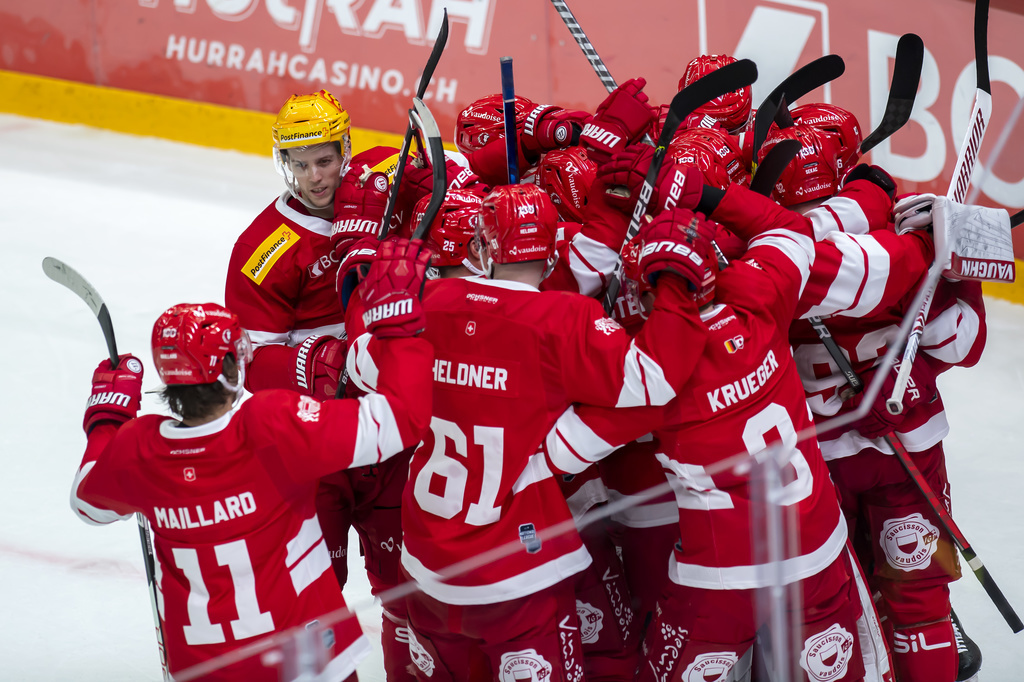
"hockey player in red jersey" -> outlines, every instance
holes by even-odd
[[[254,358],[245,379],[249,391],[274,388],[292,389],[320,400],[333,399],[342,380],[347,345],[343,315],[335,288],[338,263],[361,236],[378,232],[388,197],[388,179],[398,165],[398,149],[377,146],[352,157],[348,113],[330,93],[322,91],[309,95],[294,95],[284,104],[272,128],[275,161],[288,189],[265,209],[235,242],[227,273],[225,299],[253,340]],[[323,478],[316,504],[337,579],[343,586],[347,579],[347,551],[350,526],[356,529],[372,589],[376,594],[400,582],[398,565],[401,530],[399,507],[409,453],[378,466],[336,472]],[[382,633],[389,681],[407,680],[408,648],[403,634],[404,615],[385,609]],[[408,164],[395,222],[402,222],[422,188],[424,170]],[[452,164],[453,181],[460,179]]]
[[[354,679],[355,667],[371,648],[353,616],[338,618],[345,607],[317,518],[314,500],[318,477],[342,468],[370,465],[387,459],[421,438],[430,415],[429,370],[432,352],[428,343],[413,336],[414,329],[383,319],[370,327],[376,336],[350,360],[381,366],[375,393],[356,400],[322,402],[291,390],[264,391],[239,404],[250,355],[249,340],[235,315],[217,304],[172,306],[155,323],[152,336],[153,361],[165,385],[163,396],[181,421],[155,415],[138,416],[143,364],[131,355],[122,356],[115,368],[105,359],[94,374],[92,396],[83,421],[89,442],[70,496],[74,511],[89,524],[106,524],[141,512],[153,527],[159,609],[170,673],[174,674],[237,649],[262,637],[298,626],[313,628],[324,649],[313,652],[324,680]],[[393,275],[398,264],[423,276],[422,261],[410,258],[375,264],[368,277],[368,308],[399,299],[419,308],[420,280]],[[264,667],[257,655],[201,677],[210,680],[277,680],[282,671]]]
[[[847,529],[815,439],[797,441],[797,433],[812,427],[797,369],[789,351],[788,328],[814,258],[814,244],[808,222],[747,189],[732,184],[725,192],[712,216],[750,244],[743,258],[717,274],[710,267],[701,292],[702,318],[710,337],[703,357],[678,398],[661,410],[632,410],[626,418],[606,410],[582,408],[564,413],[546,440],[547,452],[557,465],[601,457],[624,440],[654,428],[662,446],[658,457],[677,496],[680,539],[669,567],[669,581],[647,635],[641,680],[687,680],[711,671],[742,678],[759,624],[755,605],[757,589],[767,587],[767,563],[755,549],[751,523],[755,502],[750,490],[750,469],[724,468],[719,464],[739,451],[763,458],[769,445],[782,445],[788,478],[780,496],[785,512],[799,519],[799,537],[795,549],[772,567],[782,582],[800,588],[803,607],[795,616],[801,628],[798,679],[861,680],[869,670],[872,679],[884,679],[889,667],[868,592],[846,547]],[[659,251],[659,241],[646,239],[643,253]],[[836,657],[820,655],[834,643]],[[700,228],[713,234],[713,226],[701,223]]]
[[[581,680],[580,635],[571,578],[590,564],[553,475],[570,472],[550,468],[538,447],[556,416],[575,400],[623,406],[665,403],[692,368],[705,337],[697,328],[693,302],[685,293],[687,281],[695,282],[697,265],[680,254],[660,264],[682,274],[668,274],[659,286],[655,307],[645,331],[632,343],[618,324],[605,317],[597,301],[570,293],[537,291],[553,252],[556,213],[548,198],[535,185],[497,187],[484,201],[479,226],[488,277],[430,281],[425,294],[430,339],[441,347],[434,368],[434,412],[431,432],[413,457],[403,505],[403,566],[422,590],[408,601],[415,662],[422,680],[504,680],[532,670],[536,679]],[[689,253],[687,234],[672,230],[670,241]]]

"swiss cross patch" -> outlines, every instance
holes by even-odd
[[[614,320],[610,318],[602,318],[594,321],[594,325],[597,330],[604,333],[606,335],[610,335],[618,330],[622,329],[622,326]]]
[[[185,482],[192,482],[196,480],[196,475],[194,467],[185,467],[183,471]]]
[[[466,326],[465,331],[467,335],[471,336],[475,334],[476,329],[476,325],[475,321],[469,321]]]

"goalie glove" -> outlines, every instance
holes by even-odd
[[[1004,210],[957,203],[947,198],[930,194],[920,194],[902,198],[895,205],[894,216],[897,233],[902,234],[915,229],[931,229],[935,247],[936,259],[944,264],[943,276],[951,280],[1014,282],[1015,278],[1015,265],[1009,214]]]
[[[424,247],[422,240],[410,240],[396,238],[383,241],[363,283],[363,298],[365,305],[363,320],[367,330],[379,338],[407,337],[416,335],[425,329],[426,317],[421,302],[427,267],[430,259],[430,251]]]
[[[115,422],[119,425],[135,417],[140,409],[142,380],[144,371],[141,361],[133,355],[119,355],[119,361],[116,369],[112,368],[109,358],[100,362],[92,377],[92,391],[86,407],[83,423],[83,428],[87,434],[99,423],[105,421]]]
[[[900,415],[893,415],[886,409],[886,401],[892,395],[900,365],[896,364],[888,373],[883,381],[881,390],[869,411],[863,418],[851,424],[848,428],[855,429],[863,436],[870,439],[875,439],[890,433],[898,428],[916,405],[928,403],[937,397],[935,372],[924,359],[918,358],[911,367],[907,388],[903,401],[904,408]],[[865,386],[870,385],[877,369],[873,369],[863,374],[861,378]],[[849,400],[854,409],[860,406],[864,394],[860,393]]]
[[[648,102],[648,96],[641,91],[647,82],[642,78],[634,78],[623,83],[611,93],[599,106],[593,118],[584,126],[580,142],[587,146],[591,156],[599,165],[609,160],[613,154],[624,150],[626,146],[638,140],[650,127],[656,116],[656,111]]]

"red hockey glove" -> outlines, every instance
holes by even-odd
[[[598,174],[611,189],[606,198],[608,203],[630,214],[635,206],[654,155],[654,149],[648,145],[632,145],[623,152],[615,155],[609,163],[599,167]],[[704,185],[703,176],[697,168],[669,162],[662,165],[648,205],[648,214],[655,215],[669,208],[695,209],[701,198]]]
[[[295,390],[321,401],[335,398],[338,383],[341,379],[345,365],[346,346],[343,341],[331,336],[312,335],[304,340],[296,349],[295,374]]]
[[[378,256],[371,266],[363,285],[363,298],[365,305],[363,320],[367,330],[379,338],[414,336],[425,329],[426,319],[420,300],[425,282],[425,275],[431,254],[420,239],[411,241],[400,238],[385,240],[378,250]]]
[[[404,170],[399,192],[399,203],[412,209],[422,197],[432,194],[433,188],[433,172],[432,167],[420,167],[417,160],[410,159]],[[446,169],[446,189],[464,188],[479,183],[481,179],[473,171],[462,166],[453,159],[446,157],[445,161]]]
[[[341,260],[337,273],[336,288],[343,313],[347,308],[349,299],[357,286],[365,277],[370,265],[376,257],[378,247],[380,243],[376,236],[361,238],[352,245]]]
[[[642,77],[628,80],[607,96],[598,109],[592,120],[584,126],[580,141],[593,151],[590,155],[599,165],[609,160],[612,154],[622,150],[629,144],[639,139],[649,128],[656,115],[655,109],[649,104],[647,95],[641,91],[647,82]]]
[[[844,187],[849,183],[858,180],[866,180],[876,185],[885,191],[891,200],[895,200],[897,185],[892,176],[881,167],[862,163],[850,170],[842,181],[842,187]]]
[[[643,245],[639,257],[639,271],[654,286],[659,275],[664,271],[672,272],[684,278],[693,292],[699,290],[703,284],[705,272],[705,255],[714,253],[709,244],[716,232],[715,224],[706,220],[704,216],[687,209],[672,209],[661,213],[652,221],[641,229],[640,236]]]
[[[523,151],[528,158],[535,160],[546,151],[578,145],[583,127],[592,117],[588,112],[569,110],[550,105],[539,105],[528,114],[521,131],[520,140]]]
[[[100,362],[92,377],[92,391],[86,407],[83,426],[87,435],[95,425],[103,421],[111,421],[121,424],[135,417],[140,409],[143,366],[140,360],[131,354],[119,355],[119,362],[116,369],[112,369],[110,360],[106,359]]]
[[[864,437],[872,439],[886,435],[897,429],[916,405],[930,402],[937,397],[935,372],[924,359],[918,358],[911,367],[907,388],[903,400],[904,409],[900,415],[892,415],[886,408],[886,400],[891,397],[899,369],[899,363],[891,369],[883,381],[881,390],[866,416],[851,424],[848,428],[855,429]],[[876,370],[872,370],[863,374],[861,378],[865,386],[869,386]],[[858,407],[863,400],[863,392],[853,397],[849,403],[854,407]]]
[[[363,182],[357,178],[354,169],[347,174],[336,192],[334,208],[335,215],[332,227],[331,244],[337,258],[341,258],[353,243],[364,236],[376,236],[379,232],[388,201],[389,184],[387,176],[378,172],[370,173]]]

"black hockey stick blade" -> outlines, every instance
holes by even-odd
[[[414,103],[414,108],[410,113],[411,122],[426,136],[426,155],[431,163],[433,172],[432,195],[422,219],[413,232],[412,239],[423,239],[437,214],[445,197],[447,185],[446,168],[444,152],[440,131],[432,114],[420,98],[415,98]]]
[[[52,257],[45,257],[42,262],[42,267],[45,274],[52,280],[72,291],[87,304],[99,321],[106,343],[112,366],[116,368],[118,363],[118,355],[112,322],[106,304],[95,289],[82,275],[62,261]]]
[[[391,191],[389,195],[384,218],[380,230],[379,237],[382,241],[389,231],[397,200],[399,186],[404,173],[404,168],[408,158],[410,145],[412,140],[413,128],[411,124],[407,128],[399,156],[399,160],[391,184]],[[442,24],[439,33],[420,79],[417,87],[416,98],[422,100],[446,44],[449,33],[449,25],[447,9],[444,9]]]
[[[1024,210],[1023,210],[1011,216],[1010,221],[1011,229],[1015,228],[1023,223],[1024,223]]]
[[[987,38],[988,30],[989,8],[990,4],[989,0],[976,0],[974,23],[974,33],[977,88],[991,95],[991,87],[988,57],[988,42]]]
[[[866,153],[899,130],[909,121],[918,89],[923,63],[924,47],[922,39],[914,33],[902,35],[897,46],[892,82],[883,117],[878,125],[862,142],[860,148],[861,155]]]
[[[1024,630],[1024,624],[991,576],[988,570],[971,549],[967,548],[961,548],[961,553],[976,576],[987,594],[1007,624],[1015,634]]]
[[[801,143],[794,139],[785,139],[773,146],[764,159],[758,166],[751,182],[750,189],[764,196],[770,196],[773,188],[784,170],[800,151]]]
[[[771,124],[778,112],[773,110],[770,116],[761,113],[766,103],[773,102],[780,102],[783,96],[791,104],[812,91],[842,76],[845,71],[845,64],[841,57],[833,53],[817,59],[803,66],[788,77],[767,96],[755,116],[753,146],[755,159],[766,137]]]
[[[667,147],[682,121],[697,109],[714,99],[752,84],[757,78],[757,66],[752,60],[744,59],[727,65],[708,74],[681,90],[673,97],[665,123],[657,141],[657,147]]]

